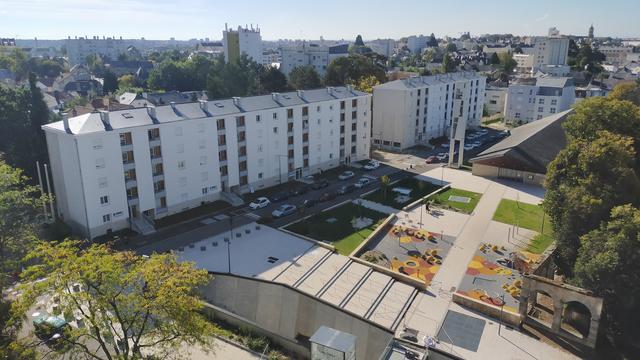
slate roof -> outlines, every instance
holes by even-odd
[[[528,171],[541,174],[546,173],[547,166],[566,145],[566,137],[561,124],[574,109],[571,109],[521,126],[511,130],[508,137],[477,155],[475,158],[470,159],[470,163],[476,163],[515,170]]]
[[[483,77],[474,72],[455,72],[457,73],[452,73],[428,76],[421,76],[392,81],[379,85],[375,86],[375,89],[401,89],[403,90],[416,88],[428,85],[433,85],[444,84],[459,80],[468,79],[481,79]]]

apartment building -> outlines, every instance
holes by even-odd
[[[393,81],[373,87],[373,132],[372,137],[374,146],[399,151],[417,145],[426,143],[430,139],[449,135],[450,129],[454,121],[465,128],[479,126],[482,115],[485,93],[486,78],[474,72],[459,72],[439,75],[416,77]]]
[[[328,65],[336,58],[348,56],[348,44],[344,44],[329,46],[313,43],[307,43],[305,42],[298,46],[283,48],[280,49],[281,60],[280,69],[287,77],[291,71],[296,67],[303,66],[313,66],[316,71],[321,77],[325,75]]]
[[[507,91],[507,87],[503,87],[493,86],[487,85],[485,91],[485,101],[484,105],[488,116],[502,113],[504,110],[505,103]]]
[[[601,53],[605,55],[605,59],[608,63],[616,65],[621,65],[626,63],[628,54],[633,54],[633,47],[617,46],[601,46],[597,48]]]
[[[237,30],[229,29],[225,23],[225,29],[223,32],[223,42],[225,62],[237,61],[241,56],[243,54],[245,54],[251,59],[258,63],[262,63],[262,42],[259,28],[247,27],[245,28],[238,26]]]
[[[545,75],[537,78],[517,79],[514,83],[510,84],[506,95],[504,116],[506,120],[526,123],[533,121],[570,109],[575,101],[575,86],[572,78],[564,77],[557,77]]]
[[[371,116],[371,95],[346,87],[339,87],[250,97],[145,107],[118,111],[91,113],[42,126],[46,136],[59,215],[78,233],[90,238],[183,211],[226,196],[230,192],[239,194],[268,187],[351,162],[365,159],[369,156]]]
[[[118,39],[110,37],[103,37],[93,36],[92,38],[84,37],[77,37],[72,40],[70,36],[65,42],[65,45],[69,62],[73,65],[78,64],[86,64],[87,57],[91,55],[98,55],[107,57],[113,60],[116,60],[120,54],[126,51],[126,45],[121,37]]]

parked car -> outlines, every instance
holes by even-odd
[[[271,202],[277,203],[275,202],[281,202],[289,198],[290,195],[289,192],[285,191],[281,191],[272,195],[270,198]]]
[[[315,206],[318,202],[318,200],[314,199],[305,199],[301,205],[302,208],[309,208]]]
[[[59,317],[55,316],[45,315],[40,315],[33,320],[32,323],[35,329],[35,333],[38,338],[47,340],[52,341],[60,338],[64,333],[70,327],[68,323],[63,319]]]
[[[293,214],[296,210],[298,208],[294,205],[289,204],[285,204],[280,206],[281,207],[277,209],[272,212],[272,216],[276,218],[278,218]]]
[[[352,171],[345,171],[339,175],[338,178],[340,180],[347,180],[354,177],[355,175],[356,174]]]
[[[476,147],[478,147],[482,145],[482,142],[480,141],[475,141],[471,144],[474,145]]]
[[[430,164],[435,162],[436,160],[436,156],[430,156],[425,159],[425,163]]]
[[[249,206],[251,209],[255,210],[257,209],[266,207],[271,203],[269,199],[265,197],[259,197],[250,203]]]
[[[364,165],[364,169],[367,170],[374,170],[379,168],[380,164],[377,160],[371,160],[366,164]]]
[[[471,150],[475,148],[472,144],[465,144],[464,146],[464,150]]]
[[[316,182],[311,185],[311,188],[315,190],[321,189],[326,187],[329,186],[329,182],[325,180],[321,180],[323,181]]]
[[[355,188],[354,184],[349,184],[341,186],[337,191],[337,194],[340,195],[344,195],[351,192],[355,190],[356,186]]]
[[[441,161],[446,159],[448,156],[448,154],[443,152],[438,154],[437,153],[436,158]]]
[[[482,135],[486,135],[488,132],[488,130],[486,129],[481,129],[477,132]]]
[[[447,149],[450,147],[450,143],[449,142],[445,142],[441,144],[441,147]]]
[[[308,175],[303,177],[298,181],[300,181],[306,184],[313,184],[315,181],[315,179],[313,175]]]
[[[372,182],[372,181],[370,178],[362,177],[354,184],[355,187],[360,189],[366,186]]]
[[[307,193],[309,190],[309,186],[305,185],[295,188],[292,192],[293,197],[294,196],[298,196]]]
[[[328,193],[324,193],[318,197],[318,202],[322,202],[329,201],[335,199],[336,195],[335,193],[331,193],[327,192]]]

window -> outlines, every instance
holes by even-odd
[[[219,152],[219,161],[226,161],[227,159],[227,155],[226,150],[223,150]]]
[[[393,145],[394,147],[399,148],[401,147],[401,143],[397,142],[394,142]]]
[[[95,150],[102,149],[103,147],[102,139],[100,138],[96,138],[92,140],[93,145],[93,149]]]
[[[550,108],[550,113],[552,114],[556,113],[556,108],[552,108],[554,107]]]
[[[342,113],[340,115],[340,121],[343,122],[345,121],[345,115],[346,114]]]
[[[236,123],[237,127],[241,127],[245,126],[245,117],[243,116],[240,116],[236,117]]]
[[[216,121],[217,129],[218,130],[224,130],[225,128],[225,123],[224,119],[219,119]]]
[[[353,122],[351,129],[353,130],[351,131],[356,131],[357,127],[358,126],[354,123]]]
[[[287,109],[287,119],[292,119],[293,117],[293,109]]]
[[[152,159],[158,158],[162,156],[161,149],[161,147],[160,146],[156,146],[151,148],[150,149],[150,155]]]
[[[246,171],[247,169],[247,162],[245,161],[241,161],[239,164],[239,171]]]
[[[538,107],[538,112],[543,112],[544,110],[544,108],[542,107]]]
[[[288,139],[288,145],[293,145],[294,141],[294,137],[293,136],[289,136]]]
[[[248,183],[248,176],[246,175],[242,175],[244,176],[240,176],[239,183],[241,185],[247,185]]]
[[[107,205],[109,202],[109,197],[105,195],[100,197],[100,201],[101,205]]]
[[[552,99],[551,101],[551,105],[557,105],[557,99]]]
[[[544,104],[545,103],[545,99],[540,98],[538,103],[540,104]]]
[[[321,111],[321,107],[319,104],[316,109],[317,112],[320,112]]]
[[[177,144],[176,147],[176,152],[179,153],[184,153],[184,144]]]
[[[201,123],[197,125],[197,132],[200,133],[204,132],[205,130],[205,124],[203,123]]]
[[[161,181],[154,182],[154,192],[157,193],[162,191],[165,190],[165,183],[162,179]]]
[[[241,156],[246,156],[247,152],[246,150],[246,146],[242,146],[240,147],[239,147],[238,151],[238,155]]]
[[[153,166],[153,174],[154,176],[158,175],[162,175],[163,173],[163,165],[164,164],[160,163]]]
[[[203,187],[202,190],[202,194],[205,195],[208,193],[208,189],[207,187]]]
[[[240,131],[240,133],[239,131],[237,135],[238,139],[238,142],[241,142],[246,141],[246,135],[245,131]]]
[[[307,142],[309,141],[309,137],[308,133],[304,133],[302,137],[303,142]]]
[[[304,107],[302,107],[302,116],[308,116],[309,110],[308,112],[308,107],[306,106]]]
[[[107,188],[108,186],[108,182],[107,177],[102,177],[98,178],[98,184],[99,188]]]
[[[121,146],[130,145],[132,144],[132,137],[130,132],[125,132],[127,133],[120,133],[120,142]]]
[[[261,120],[261,116],[260,115],[256,115],[255,120],[256,118],[256,122],[260,122]]]
[[[136,174],[135,169],[131,169],[124,172],[124,176],[126,181],[133,180],[137,179],[136,178]]]
[[[148,137],[149,141],[151,141],[159,139],[160,135],[159,132],[159,128],[148,129]]]
[[[138,194],[137,187],[132,187],[126,190],[128,199],[134,199],[138,197]]]
[[[201,181],[204,182],[208,181],[209,177],[209,176],[208,172],[202,172],[201,175]]]
[[[200,139],[199,142],[199,146],[198,144],[199,149],[205,149],[206,147],[206,140],[204,139]]]
[[[134,161],[134,156],[133,151],[125,151],[127,152],[123,152],[122,155],[123,163],[126,164],[133,163]]]
[[[184,160],[180,160],[177,165],[179,170],[184,170],[186,165],[185,161]]]
[[[272,117],[275,121],[278,117],[277,116],[277,114],[275,111],[272,115]]]
[[[176,137],[177,136],[181,136],[183,135],[183,131],[182,127],[179,126],[174,129]]]
[[[263,144],[259,144],[257,148],[258,153],[259,152],[263,152]]]
[[[200,165],[202,166],[207,164],[207,156],[200,156]]]
[[[303,167],[309,167],[309,160],[307,159],[303,159]]]
[[[343,110],[345,109],[345,101],[341,101],[340,104],[340,109]]]
[[[354,134],[355,135],[351,135],[351,142],[355,142],[356,140],[356,135]]]
[[[355,108],[357,107],[357,99],[353,99],[352,102],[352,107]],[[420,95],[419,93],[418,95]]]
[[[261,172],[257,174],[258,179],[263,179],[263,173]]]
[[[351,154],[355,154],[356,152],[356,146],[352,146],[351,149]]]
[[[223,133],[222,135],[218,135],[218,143],[220,146],[225,145],[226,145],[226,137]]]
[[[103,223],[107,223],[111,221],[111,216],[110,214],[106,214],[102,216]]]
[[[277,127],[273,127],[273,133],[276,134],[278,133],[278,128]]]
[[[180,178],[179,179],[179,184],[182,188],[183,187],[187,186],[187,177],[182,177]]]
[[[105,168],[105,162],[104,158],[99,158],[95,160],[95,165],[96,169],[101,169]]]
[[[357,118],[357,111],[352,111],[352,120]]]
[[[220,167],[220,172],[221,176],[227,176],[228,174],[228,167],[225,165],[224,165]]]
[[[288,125],[287,123],[288,132],[293,132],[293,123],[289,123]]]

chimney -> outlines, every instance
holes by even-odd
[[[327,87],[327,91],[331,96],[333,93],[334,88],[332,87]]]
[[[171,103],[170,101],[170,105],[173,111],[176,112],[176,103],[172,101]]]
[[[199,100],[199,104],[202,111],[208,114],[208,101],[206,100]]]
[[[111,130],[112,129],[111,127],[109,115],[109,111],[99,110],[98,109],[100,116],[101,120],[105,126],[106,131],[107,130]]]
[[[304,90],[297,90],[297,93],[298,97],[302,99],[303,101],[304,99]]]
[[[68,114],[67,112],[62,112],[64,113],[61,113],[64,129],[67,133],[72,134],[71,130],[70,130]]]
[[[155,119],[156,117],[156,110],[155,106],[147,106],[145,103],[145,105],[147,112],[147,113],[150,118]]]
[[[355,87],[351,84],[347,84],[346,87],[347,91],[349,92],[353,92],[354,88]]]
[[[281,94],[277,93],[273,92],[275,93],[272,93],[272,99],[277,102],[279,101],[279,95]]]
[[[239,97],[233,97],[232,99],[234,104],[236,107],[240,107],[241,105],[241,98]]]

